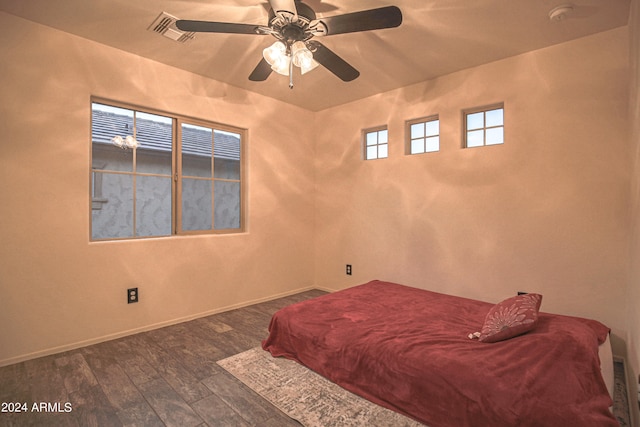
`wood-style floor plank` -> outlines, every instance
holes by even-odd
[[[78,349],[0,368],[0,398],[2,402],[22,402],[27,404],[27,411],[19,413],[0,413],[0,427],[53,425],[58,426],[133,426],[137,427],[156,426],[230,426],[300,427],[299,423],[291,419],[217,365],[217,361],[257,346],[266,338],[268,325],[273,313],[284,306],[325,294],[322,290],[314,290],[282,298]]]

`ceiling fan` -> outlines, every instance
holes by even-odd
[[[248,78],[253,81],[265,81],[273,71],[289,76],[289,87],[293,89],[293,69],[294,65],[300,68],[303,75],[320,64],[342,80],[348,82],[357,78],[360,73],[343,59],[314,38],[333,35],[397,27],[402,23],[402,13],[398,7],[390,6],[317,19],[314,10],[300,0],[269,0],[270,8],[268,15],[268,25],[264,26],[248,24],[189,20],[177,20],[176,25],[181,31],[238,34],[270,35],[277,39],[275,43],[263,50],[263,57]]]

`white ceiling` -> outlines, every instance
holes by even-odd
[[[261,58],[261,50],[274,42],[271,36],[232,34],[198,33],[192,41],[182,44],[147,30],[162,11],[182,19],[205,20],[267,25],[266,0],[0,0],[0,10],[39,23],[239,87],[315,111],[430,79],[453,72],[599,32],[627,25],[631,0],[310,0],[304,1],[315,10],[319,18],[391,5],[399,6],[403,14],[403,24],[397,28],[329,36],[320,41],[360,71],[360,77],[353,81],[345,83],[321,67],[303,76],[295,75],[295,89],[289,89],[287,77],[273,73],[265,82],[251,82],[247,78]],[[566,19],[558,22],[549,19],[549,11],[560,4],[573,4],[573,13]]]

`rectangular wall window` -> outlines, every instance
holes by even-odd
[[[381,127],[369,129],[363,131],[363,136],[364,156],[365,160],[379,159],[388,157],[388,133],[386,125]]]
[[[411,120],[406,123],[406,128],[405,132],[406,138],[406,152],[409,154],[419,154],[439,151],[440,146],[439,133],[439,117],[435,115],[429,117]]]
[[[146,112],[120,105],[93,102],[91,120],[92,133],[91,214],[91,240],[156,237],[183,234],[225,232],[239,232],[243,230],[242,204],[242,130],[210,123],[189,124],[189,120],[175,115]]]
[[[490,145],[504,144],[504,108],[503,104],[488,106],[484,107],[463,111],[464,133],[464,147],[469,148]]]

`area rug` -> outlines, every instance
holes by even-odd
[[[247,351],[217,362],[222,367],[286,414],[306,427],[344,427],[348,426],[411,427],[424,426],[422,424],[395,412],[372,403],[344,389],[312,371],[293,361],[282,358],[275,358],[261,348],[257,347]]]

